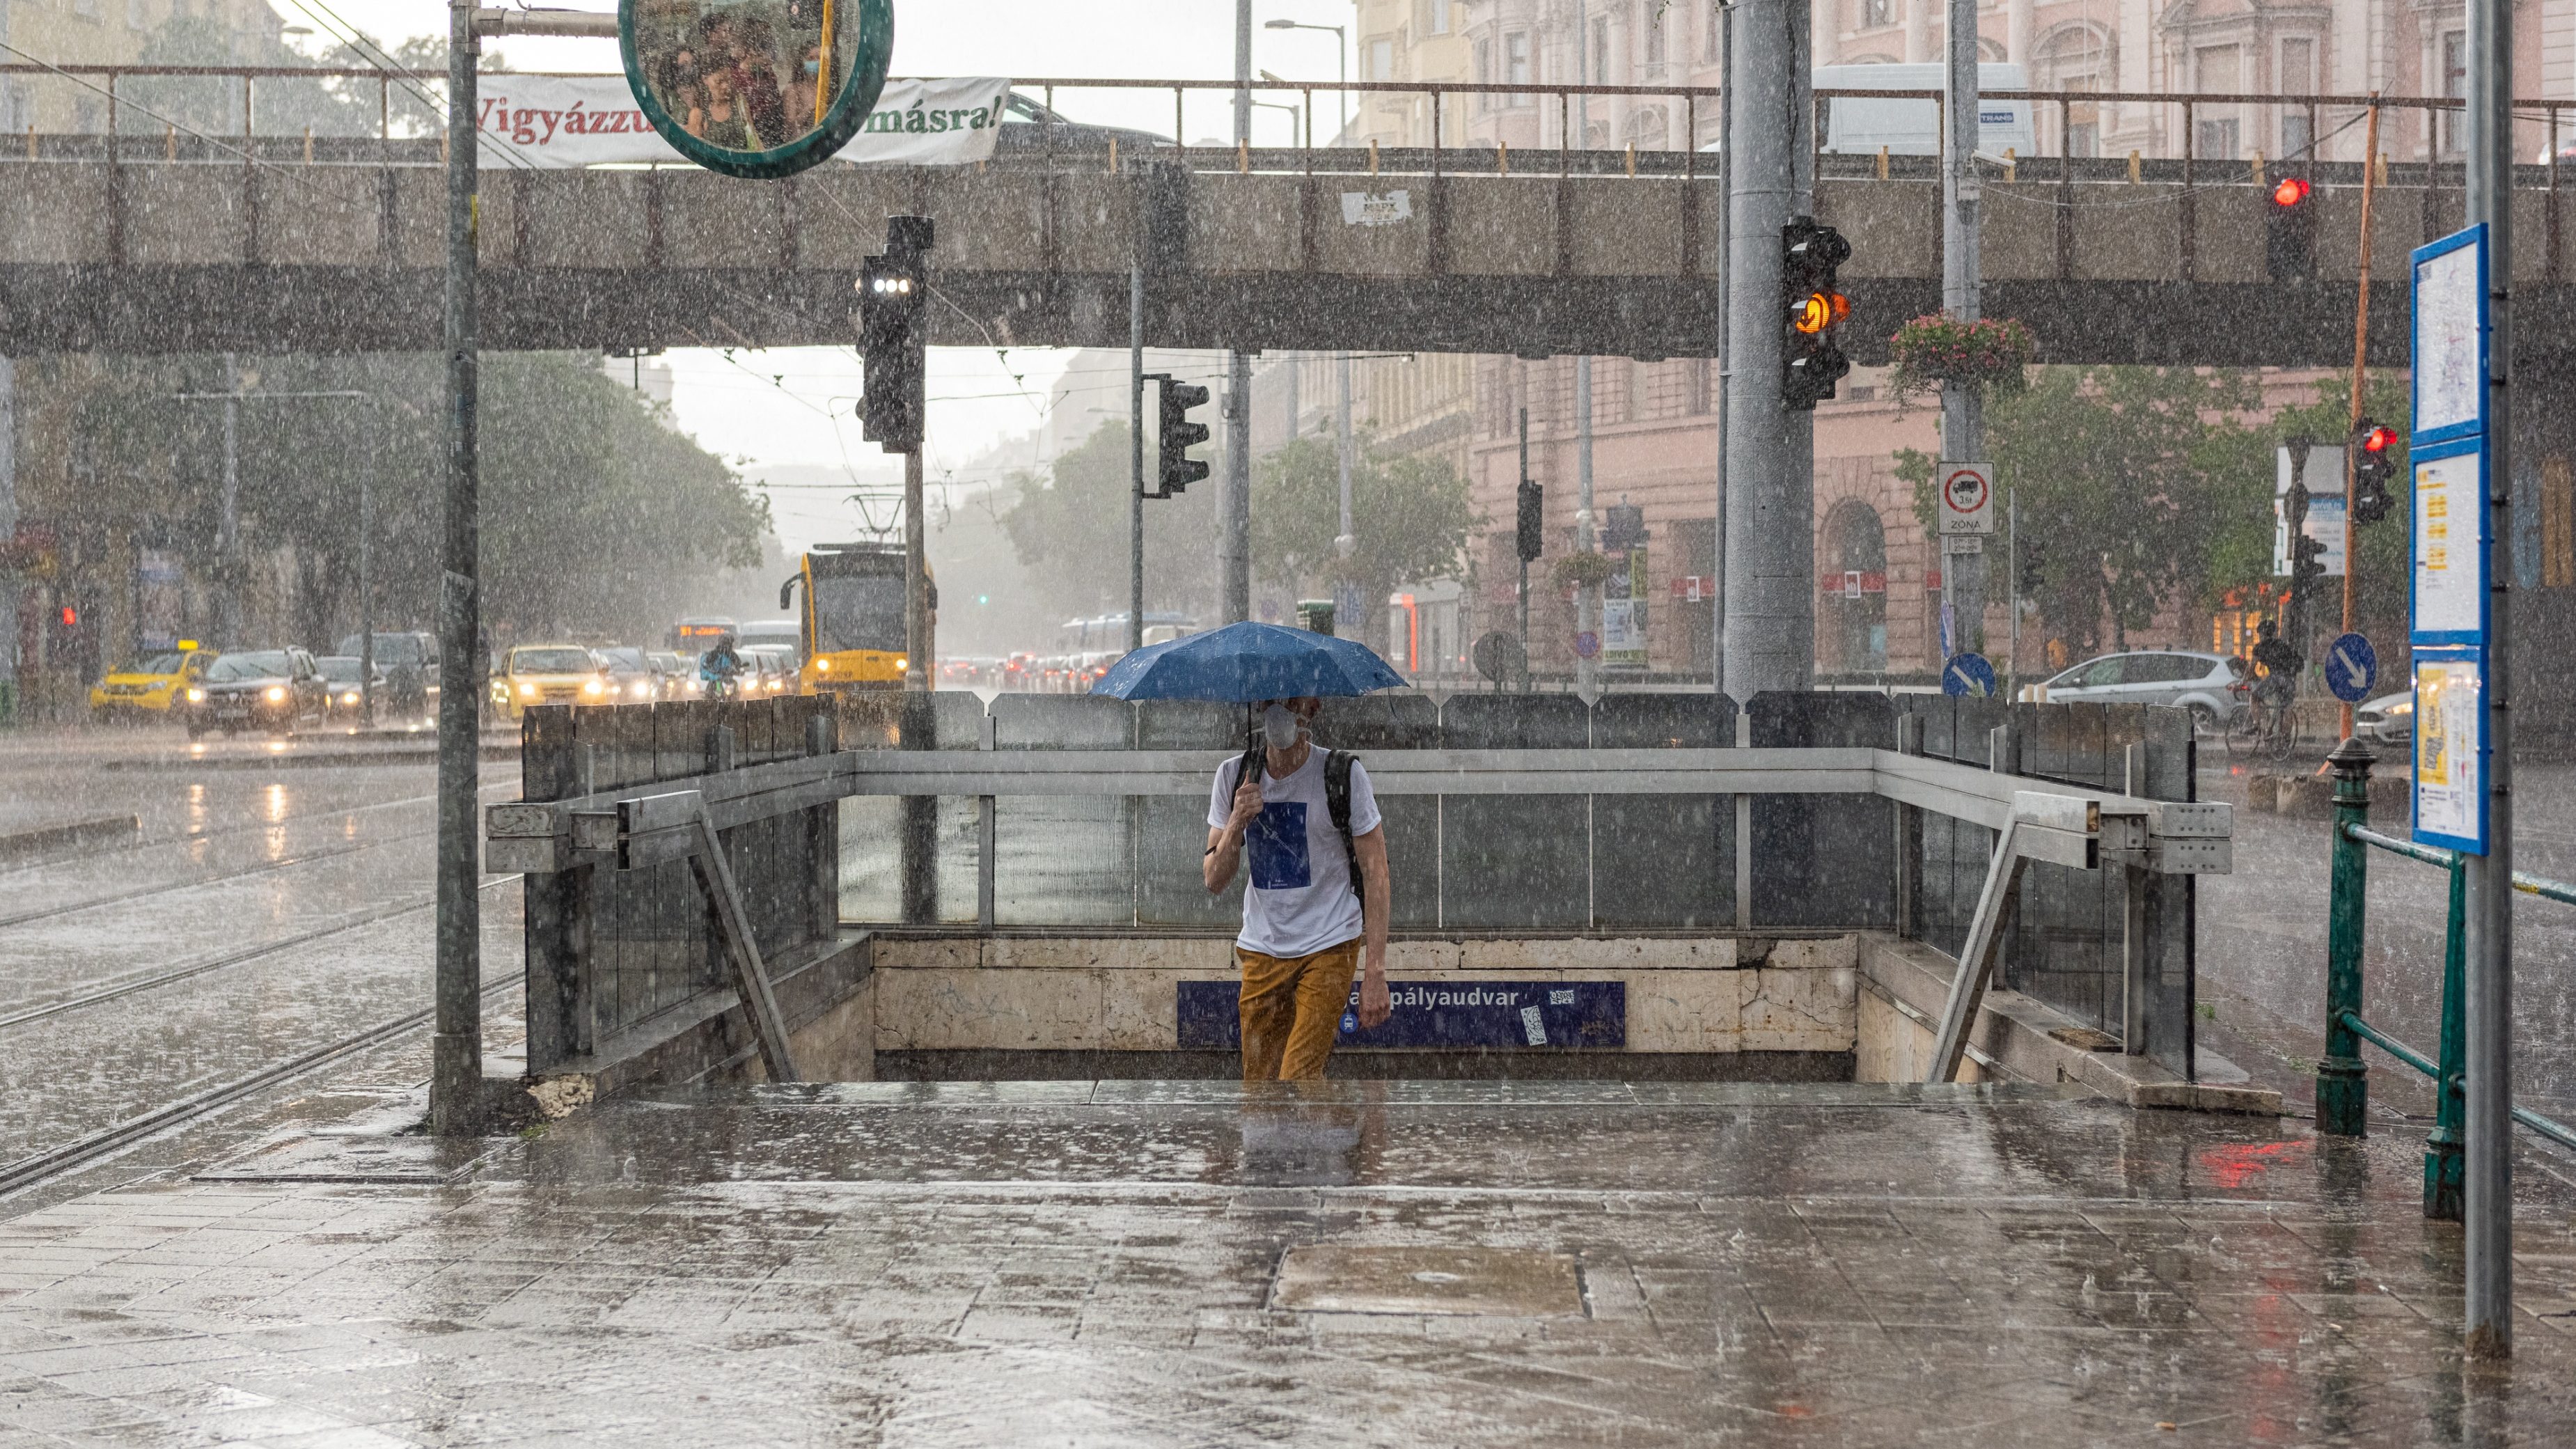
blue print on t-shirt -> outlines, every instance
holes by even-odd
[[[1251,859],[1251,885],[1263,890],[1305,888],[1312,884],[1308,847],[1305,801],[1268,802],[1246,833]]]

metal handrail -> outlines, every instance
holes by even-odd
[[[2329,1063],[2319,1073],[2319,1121],[2322,1130],[2357,1135],[2363,1089],[2358,1060],[2338,1062],[2333,1037],[2339,1029],[2370,1043],[2436,1083],[2438,1123],[2428,1148],[2427,1211],[2431,1214],[2443,1184],[2456,1181],[2461,1020],[2462,853],[2401,839],[2369,828],[2360,821],[2367,809],[2367,765],[2355,780],[2338,780],[2336,838],[2447,870],[2453,878],[2447,924],[2442,1034],[2444,1060],[2438,1063],[2373,1026],[2360,1013],[2359,936],[2366,878],[2360,852],[2334,868],[2330,914],[2329,971]],[[2559,1145],[2576,1151],[2576,1131],[2528,1108],[2512,1106],[2510,1120]],[[2511,884],[2518,892],[2576,905],[2576,887],[2515,871]]]
[[[2351,838],[2364,844],[2428,864],[2448,868],[2456,861],[2457,852],[2398,839],[2358,825],[2348,825],[2344,829]],[[2524,894],[2576,906],[2576,886],[2516,871],[2511,882],[2513,889]]]

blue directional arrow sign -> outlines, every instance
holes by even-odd
[[[2335,697],[2347,703],[2358,703],[2369,697],[2377,679],[2377,663],[2374,649],[2362,634],[2345,633],[2328,644],[2324,659],[2325,680]]]
[[[1991,663],[1980,654],[1969,652],[1950,657],[1941,675],[1941,688],[1944,695],[1978,698],[1989,698],[1996,692],[1997,676]]]

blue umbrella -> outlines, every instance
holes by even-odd
[[[1355,696],[1409,682],[1364,645],[1306,630],[1248,621],[1138,649],[1117,660],[1090,692],[1120,699],[1188,699],[1246,704],[1302,696]]]

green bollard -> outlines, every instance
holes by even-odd
[[[2457,857],[2449,868],[2450,884],[2438,1066],[2436,1123],[2428,1138],[2424,1161],[2423,1214],[2429,1219],[2458,1222],[2464,1218],[2464,1180],[2465,960],[2465,869]]]
[[[2372,751],[2349,736],[2326,759],[2336,775],[2331,858],[2325,1052],[2316,1077],[2316,1125],[2321,1133],[2357,1137],[2365,1135],[2367,1072],[2360,1056],[2360,1038],[2345,1021],[2345,1015],[2362,1013],[2362,966],[2367,880],[2367,848],[2350,833],[2367,822]]]

